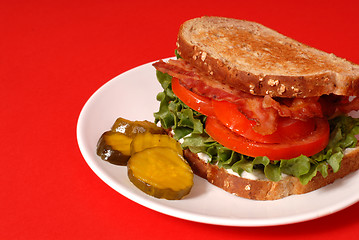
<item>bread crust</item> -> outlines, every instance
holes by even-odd
[[[184,155],[191,167],[194,173],[216,186],[228,192],[241,197],[256,200],[277,200],[292,195],[304,194],[320,188],[332,183],[336,180],[345,176],[359,169],[359,147],[357,147],[346,154],[342,160],[340,169],[338,172],[334,173],[330,167],[328,170],[328,175],[325,179],[321,174],[317,174],[308,184],[304,185],[301,184],[298,178],[292,176],[288,176],[277,182],[266,180],[255,180],[244,178],[228,173],[225,169],[209,163],[207,163],[199,158],[197,154],[192,153],[189,149],[184,149]]]
[[[242,20],[217,17],[203,17],[190,20],[181,25],[177,40],[177,49],[181,57],[198,69],[217,80],[230,86],[235,89],[261,96],[268,95],[275,97],[310,97],[333,93],[337,95],[354,96],[359,96],[359,66],[344,59],[337,57],[333,54],[326,53],[298,42],[260,24]]]

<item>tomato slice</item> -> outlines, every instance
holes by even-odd
[[[212,104],[215,115],[218,120],[228,128],[236,133],[241,135],[246,138],[259,142],[268,143],[277,143],[289,141],[306,136],[313,131],[315,127],[315,123],[314,119],[309,119],[306,121],[297,120],[288,118],[279,118],[278,121],[277,131],[275,133],[268,135],[262,135],[254,131],[253,128],[256,124],[255,120],[250,120],[245,117],[239,110],[236,104],[224,101],[213,101]]]
[[[276,143],[262,143],[250,140],[232,131],[213,117],[207,117],[205,129],[207,133],[216,141],[228,148],[242,154],[253,157],[262,156],[266,156],[271,160],[279,160],[290,159],[302,155],[311,156],[319,152],[327,146],[329,139],[329,124],[327,120],[323,119],[315,119],[315,130],[313,131],[304,138],[302,138],[288,142]]]
[[[172,78],[172,89],[175,95],[188,106],[198,112],[203,114],[207,116],[213,116],[214,114],[213,108],[212,105],[212,101],[210,98],[204,97],[190,91],[180,84],[178,79],[173,77]]]

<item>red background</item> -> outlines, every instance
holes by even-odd
[[[0,1],[0,78],[1,82],[0,101],[0,152],[1,156],[0,179],[0,239],[217,239],[263,239],[355,239],[359,233],[359,203],[337,213],[311,221],[283,226],[254,228],[214,226],[182,220],[153,211],[134,203],[113,190],[98,178],[87,165],[79,151],[76,139],[76,122],[82,107],[95,90],[117,75],[136,66],[158,59],[173,56],[176,36],[180,24],[187,19],[204,15],[216,15],[257,21],[305,43],[359,63],[359,21],[357,16],[359,5],[353,1],[235,1],[228,0],[212,1],[119,1],[75,1]]]

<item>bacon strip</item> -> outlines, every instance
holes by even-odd
[[[355,97],[352,101],[346,100],[348,101],[341,101],[337,106],[339,112],[344,113],[348,113],[352,111],[358,111],[359,109],[359,97]]]
[[[287,117],[295,119],[305,120],[310,118],[319,117],[323,117],[322,109],[321,105],[318,101],[319,97],[308,98],[302,99],[304,98],[284,99],[281,103],[266,95],[263,100],[263,104],[265,108],[274,108],[278,113],[282,117]]]
[[[237,104],[240,111],[249,119],[255,120],[257,124],[253,129],[260,134],[265,135],[275,132],[277,128],[278,117],[288,117],[296,119],[304,120],[315,117],[323,117],[321,105],[318,101],[318,98],[292,99],[282,99],[278,101],[267,95],[265,97],[257,96],[234,89],[216,80],[208,75],[204,75],[188,63],[181,59],[176,60],[169,60],[168,63],[161,61],[157,62],[153,65],[156,69],[179,79],[181,84],[194,93],[220,101],[229,101]]]
[[[216,80],[209,76],[203,75],[196,69],[191,65],[182,59],[172,60],[171,59],[166,63],[161,60],[153,64],[156,69],[173,77],[178,78],[183,86],[195,93],[218,100],[225,101],[235,102],[243,98],[249,98],[253,96],[253,95],[246,93],[241,91],[235,90],[224,84]]]

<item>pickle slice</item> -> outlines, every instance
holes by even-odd
[[[133,154],[128,162],[128,176],[131,182],[142,191],[156,198],[162,198],[170,200],[178,200],[189,194],[193,185],[193,173],[189,165],[185,159],[175,151],[173,149],[166,147],[152,147]]]
[[[97,154],[104,160],[109,162],[113,164],[125,166],[127,162],[130,157],[130,146],[133,139],[121,133],[117,132],[108,131],[103,133],[98,142],[97,147]]]
[[[182,156],[183,156],[183,151],[181,146],[179,142],[167,135],[155,134],[148,133],[144,133],[142,134],[138,134],[133,140],[131,144],[131,155],[132,155],[143,150],[147,148],[156,147],[167,147],[172,149]]]
[[[119,117],[121,118],[117,118],[111,129],[111,131],[118,132],[122,133],[130,137],[134,138],[137,134],[141,133],[148,132],[155,134],[165,134],[165,132],[163,128],[159,127],[154,123],[149,121],[132,121]]]
[[[130,150],[130,146],[133,138],[138,134],[146,132],[160,134],[166,134],[163,128],[157,126],[155,123],[147,121],[131,121],[120,117],[116,120],[111,129],[111,131],[105,132],[100,138],[97,145],[97,154],[104,160],[117,165],[126,165],[129,158],[131,154]]]

